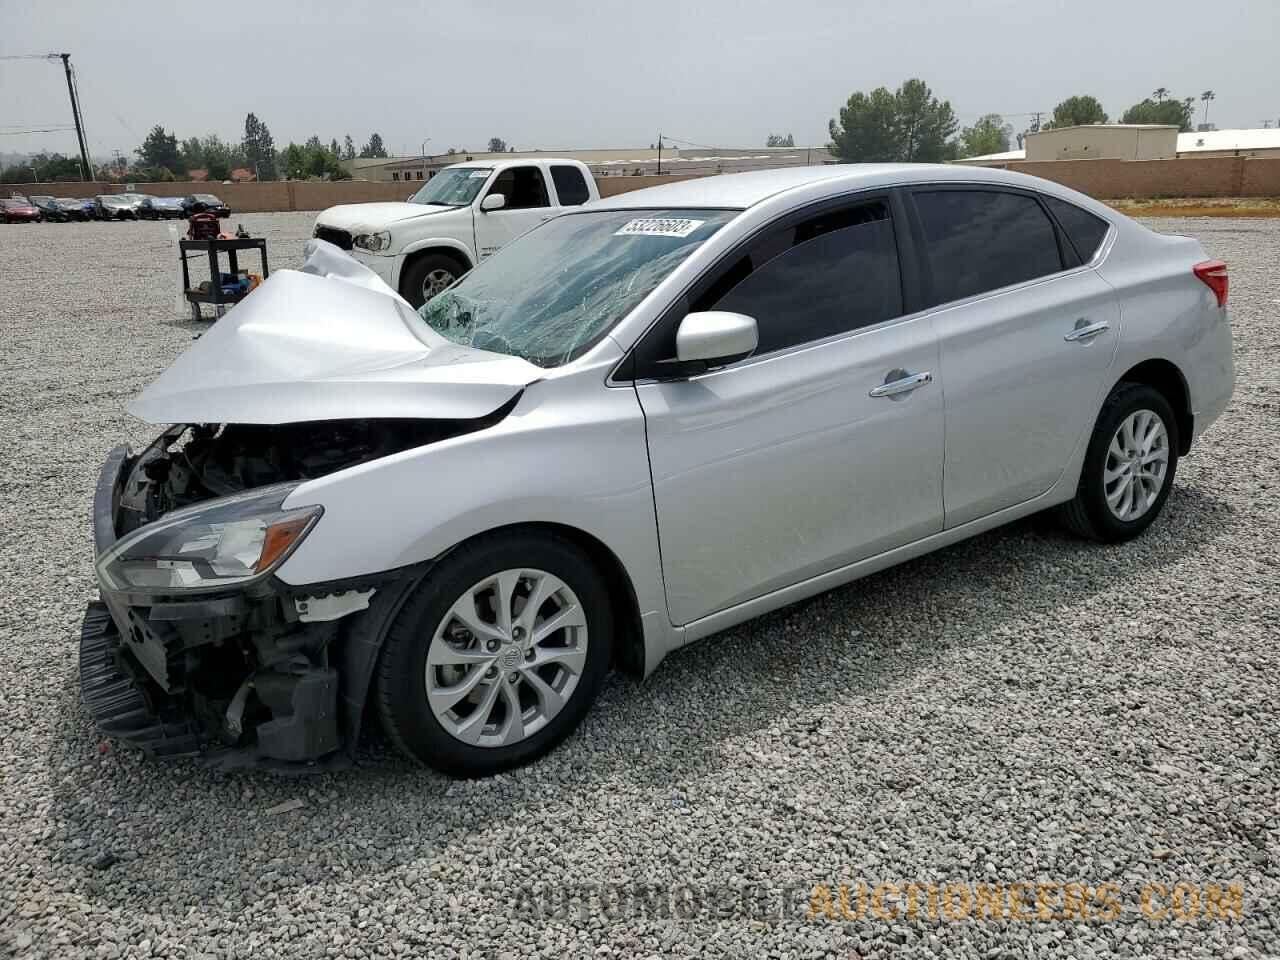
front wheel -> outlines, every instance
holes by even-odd
[[[453,284],[466,271],[457,260],[442,254],[429,254],[414,260],[405,267],[400,286],[403,296],[416,309],[420,307],[427,301]]]
[[[453,551],[429,573],[392,625],[379,660],[376,698],[384,727],[392,741],[412,759],[454,776],[485,776],[528,763],[557,745],[578,725],[597,695],[611,662],[613,624],[605,585],[587,555],[571,542],[552,535],[510,534],[482,538]]]
[[[1158,390],[1143,384],[1123,382],[1112,391],[1102,407],[1088,447],[1076,496],[1061,508],[1060,516],[1065,526],[1083,536],[1109,543],[1125,541],[1141,534],[1159,515],[1172,486],[1178,460],[1179,438],[1177,420],[1167,400]]]

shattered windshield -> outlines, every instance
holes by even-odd
[[[423,305],[418,313],[437,333],[454,342],[493,352],[517,356],[544,368],[568,363],[602,336],[697,248],[739,212],[719,210],[630,210],[571,214],[556,218],[514,241],[455,284]]]
[[[463,206],[470,204],[483,186],[492,171],[491,168],[456,167],[443,169],[438,173],[411,198],[410,202],[430,205]]]

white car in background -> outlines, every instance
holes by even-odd
[[[1047,181],[1006,171],[931,165],[851,165],[735,174],[634,191],[555,218],[520,237],[416,312],[374,276],[327,244],[315,242],[306,271],[279,271],[185,352],[128,409],[147,422],[172,425],[139,456],[119,446],[102,469],[93,511],[102,602],[90,605],[81,646],[83,699],[104,730],[163,756],[209,751],[222,762],[323,766],[349,758],[370,703],[391,739],[412,758],[458,775],[490,774],[534,759],[573,731],[614,667],[644,677],[671,651],[755,616],[1050,507],[1081,535],[1116,544],[1141,534],[1166,504],[1179,459],[1226,408],[1234,386],[1227,271],[1192,238],[1159,235],[1089,198]]]
[[[416,308],[514,238],[555,215],[600,197],[589,168],[575,160],[552,158],[463,162],[441,170],[406,202],[349,204],[332,207],[318,215],[313,235],[349,252]]]

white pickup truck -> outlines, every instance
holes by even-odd
[[[317,216],[313,235],[348,251],[417,307],[515,237],[566,209],[599,198],[598,189],[586,165],[574,160],[553,158],[525,159],[465,162],[443,168],[406,202],[367,203],[333,206]]]

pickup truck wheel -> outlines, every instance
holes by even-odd
[[[441,254],[429,254],[412,261],[405,269],[401,281],[401,292],[415,309],[420,307],[428,300],[448,287],[465,272],[465,268],[454,258]]]
[[[559,743],[577,726],[598,694],[611,661],[612,623],[606,588],[590,559],[577,546],[561,537],[520,533],[488,536],[459,547],[436,566],[409,600],[390,629],[378,662],[376,700],[387,736],[410,758],[451,775],[466,777],[489,775],[533,761]]]

